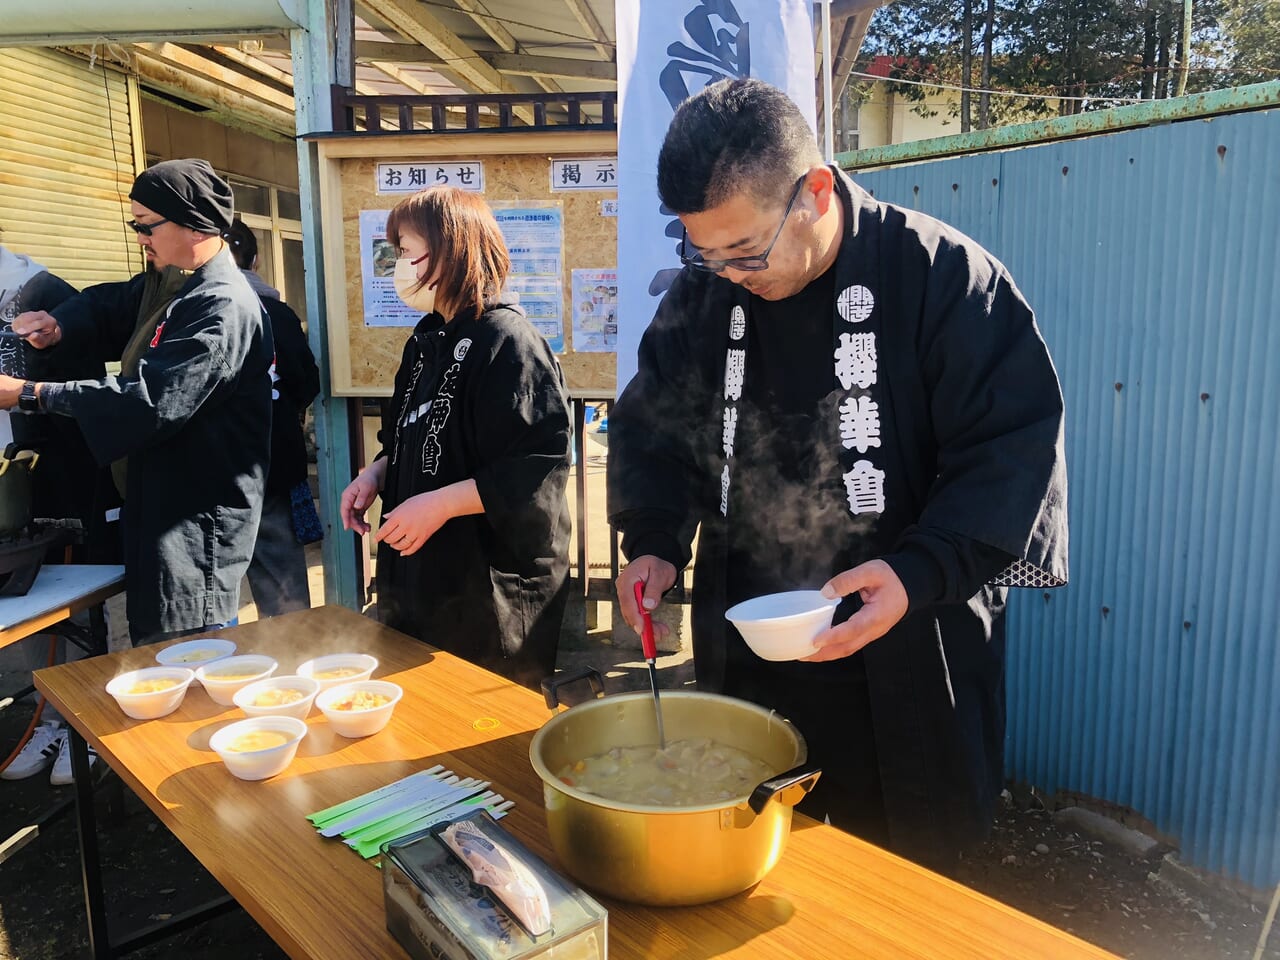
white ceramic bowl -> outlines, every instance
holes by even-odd
[[[288,716],[304,720],[310,711],[319,689],[319,682],[309,677],[295,676],[275,676],[250,683],[235,693],[232,701],[248,716]],[[272,704],[268,703],[259,704],[254,702],[260,697],[271,695],[284,690],[296,691],[302,694],[301,698],[285,703]]]
[[[378,660],[371,655],[354,653],[346,653],[322,656],[306,661],[298,667],[297,674],[317,680],[320,684],[321,692],[338,685],[369,679],[373,671],[378,665]],[[341,672],[345,675],[331,675]]]
[[[326,717],[334,731],[343,737],[354,738],[364,737],[377,733],[387,725],[397,704],[402,696],[402,688],[394,683],[376,680],[363,680],[344,684],[322,691],[316,698],[316,705]],[[362,693],[380,695],[390,698],[387,703],[368,709],[357,710],[347,709],[338,709],[337,705],[350,700]]]
[[[181,704],[194,677],[193,670],[179,667],[160,666],[141,669],[118,675],[106,685],[107,692],[113,696],[124,713],[131,718],[142,720],[159,718],[174,712]],[[174,685],[155,692],[133,693],[129,692],[140,684],[170,680],[177,681]]]
[[[724,615],[738,630],[754,653],[763,659],[773,661],[794,660],[814,653],[813,639],[830,626],[840,599],[827,599],[818,590],[800,590],[765,595],[735,604]]]
[[[247,685],[271,676],[279,666],[273,658],[263,655],[250,654],[231,657],[197,668],[194,674],[214,703],[226,706],[232,705],[235,693]]]
[[[155,658],[161,665],[183,667],[194,670],[199,667],[233,655],[236,649],[235,641],[212,637],[205,637],[180,642],[156,651]]]
[[[219,729],[210,737],[210,745],[233,775],[242,780],[262,780],[279,774],[291,763],[308,729],[305,722],[295,717],[263,716],[237,721]],[[248,734],[284,734],[287,739],[283,743],[257,750],[232,749],[238,739]]]

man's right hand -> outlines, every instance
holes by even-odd
[[[675,584],[677,571],[672,564],[655,556],[645,555],[632,560],[621,572],[616,582],[616,587],[620,611],[624,620],[638,633],[642,632],[643,621],[634,596],[634,582],[644,582],[644,605],[650,613],[661,603],[662,595]],[[654,622],[656,634],[663,636],[668,632],[664,624]]]
[[[62,330],[57,320],[46,311],[28,311],[20,314],[12,321],[12,328],[15,333],[25,338],[26,342],[36,349],[45,349],[56,345],[62,339]]]

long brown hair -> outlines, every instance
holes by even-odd
[[[451,187],[443,186],[426,189],[401,201],[390,213],[387,222],[387,238],[398,248],[401,230],[417,234],[425,240],[429,256],[427,276],[438,274],[436,290],[437,304],[445,308],[440,311],[449,319],[470,308],[478,315],[498,299],[510,270],[510,258],[500,229],[490,209],[478,194]]]

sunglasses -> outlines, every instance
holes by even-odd
[[[173,222],[166,218],[164,218],[148,223],[142,223],[135,220],[128,221],[127,224],[136,234],[143,236],[151,236],[155,228],[163,224]]]
[[[678,251],[681,263],[699,270],[718,274],[728,269],[746,272],[762,271],[767,268],[769,254],[779,238],[807,176],[807,173],[799,178],[792,190],[781,221],[769,245],[761,254],[718,260],[706,260],[695,248],[690,252],[691,247],[687,239],[687,231],[682,231],[682,240]]]

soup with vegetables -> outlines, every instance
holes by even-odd
[[[360,711],[373,709],[385,705],[392,700],[389,696],[366,691],[360,691],[330,704],[330,709],[341,711]]]
[[[777,773],[772,767],[742,751],[706,738],[671,741],[664,750],[655,745],[614,748],[606,753],[580,760],[563,768],[557,775],[565,784],[609,800],[629,803],[680,807],[716,803],[749,795],[754,788]]]
[[[173,663],[193,663],[213,659],[219,655],[219,651],[215,649],[200,649],[177,655],[171,658]]]
[[[282,688],[277,688],[264,691],[256,695],[253,701],[253,706],[264,707],[282,706],[302,700],[305,695],[301,690]]]
[[[364,671],[355,667],[339,667],[312,673],[313,679],[320,680],[324,680],[339,679],[356,675]]]
[[[264,730],[242,734],[231,741],[225,748],[228,752],[251,752],[269,749],[283,745],[289,741],[289,737],[285,733],[268,730]]]
[[[178,686],[179,681],[171,678],[138,681],[126,691],[128,695],[144,695],[168,690]]]

